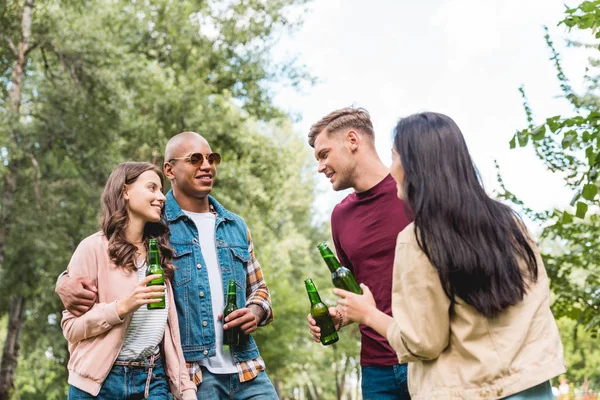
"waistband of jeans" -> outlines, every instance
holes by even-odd
[[[120,360],[115,361],[114,366],[124,366],[134,368],[140,368],[153,367],[157,366],[156,361],[160,360],[162,354],[158,353],[148,358],[144,359]]]

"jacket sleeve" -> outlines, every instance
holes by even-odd
[[[114,326],[125,321],[119,317],[116,310],[116,301],[111,303],[97,303],[87,312],[81,316],[77,317],[64,309],[61,324],[63,334],[70,344],[75,344],[86,339],[97,336],[109,330]]]
[[[66,310],[63,311],[61,325],[65,338],[72,344],[78,343],[82,340],[99,335],[109,330],[115,325],[125,321],[119,317],[116,308],[116,301],[111,303],[95,303],[90,310],[81,316],[77,317]],[[84,276],[97,283],[97,276],[98,266],[94,248],[90,245],[90,241],[83,241],[78,247],[72,257],[67,270],[70,276]]]
[[[167,332],[171,335],[177,362],[179,374],[178,378],[180,383],[179,387],[180,393],[174,394],[176,399],[189,400],[196,400],[197,387],[190,377],[189,372],[182,349],[178,319],[172,286],[170,282],[166,281],[168,293],[169,310],[167,330],[165,332],[165,336]],[[165,349],[166,362],[170,362],[172,358],[167,354]],[[167,371],[170,371],[172,366],[168,364]],[[173,380],[176,377],[169,377]]]
[[[398,242],[396,248],[393,277],[392,300],[393,321],[387,331],[387,339],[396,352],[401,363],[419,360],[435,360],[449,344],[449,316],[450,302],[443,289],[437,271],[429,261],[427,257],[416,244]]]
[[[254,304],[260,306],[266,314],[258,326],[263,326],[269,324],[273,319],[273,312],[271,302],[270,293],[263,276],[262,269],[258,261],[255,256],[252,238],[249,229],[247,232],[249,247],[250,259],[247,265],[246,305]]]

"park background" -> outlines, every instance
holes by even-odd
[[[170,136],[187,129],[201,133],[223,157],[213,195],[248,222],[273,300],[275,321],[255,335],[270,375],[282,399],[360,399],[359,336],[356,326],[345,328],[337,345],[325,347],[310,341],[305,317],[310,307],[301,281],[312,276],[326,302],[334,303],[327,269],[316,251],[316,243],[330,239],[329,213],[348,192],[334,193],[325,178],[316,173],[317,164],[305,137],[311,124],[334,109],[352,105],[368,108],[375,124],[377,150],[389,166],[392,130],[399,117],[423,110],[442,112],[454,118],[462,129],[488,192],[518,209],[538,239],[552,280],[553,307],[564,343],[572,398],[584,398],[581,389],[600,390],[600,282],[598,188],[600,101],[598,90],[600,1],[516,0],[377,0],[369,2],[353,0],[0,0],[0,317],[0,344],[4,345],[0,367],[0,399],[65,399],[67,346],[60,329],[61,305],[53,290],[57,275],[64,269],[79,241],[96,230],[100,193],[111,169],[124,160],[145,160],[161,165],[163,147]]]

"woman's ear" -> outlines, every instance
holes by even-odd
[[[129,200],[128,187],[128,185],[126,184],[124,184],[123,191],[123,197],[125,200]]]

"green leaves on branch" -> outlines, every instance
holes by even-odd
[[[546,28],[545,38],[551,52],[550,59],[554,64],[563,96],[575,110],[573,114],[557,115],[545,118],[542,123],[535,123],[531,109],[527,101],[523,87],[518,89],[521,93],[528,126],[514,134],[510,142],[510,148],[530,146],[549,171],[558,174],[564,179],[565,185],[574,195],[569,207],[541,212],[532,211],[516,196],[508,191],[500,181],[503,191],[499,196],[515,204],[532,220],[538,223],[543,229],[539,237],[541,253],[551,281],[551,288],[554,295],[553,310],[555,317],[567,317],[573,321],[573,329],[584,328],[594,333],[600,333],[600,254],[597,250],[600,246],[600,203],[598,175],[600,167],[600,97],[597,92],[600,79],[598,56],[591,57],[584,79],[587,90],[582,94],[575,93],[561,66],[560,58]],[[589,39],[592,44],[572,43],[576,46],[599,48],[594,41],[600,37],[600,32],[596,32],[600,26],[600,1],[583,1],[578,7],[566,9],[566,18],[559,24],[582,30],[593,29]]]
[[[583,199],[582,203],[587,206],[579,205],[576,214],[580,218],[585,217],[589,206],[595,204],[598,191],[596,184],[600,162],[600,111],[590,111],[586,116],[578,115],[567,118],[555,116],[546,119],[543,124],[518,131],[509,142],[510,148],[525,147],[531,144],[542,161],[554,172],[566,172],[567,186],[579,192]],[[586,157],[581,157],[583,149]],[[523,96],[525,91],[521,90]]]
[[[591,29],[595,31],[598,28],[600,19],[600,1],[597,0],[593,1],[585,1],[575,8],[568,8],[566,11],[567,17],[559,23],[559,25],[563,24],[570,28],[576,28],[584,30],[587,29]],[[595,32],[595,37],[600,38],[599,32]]]

